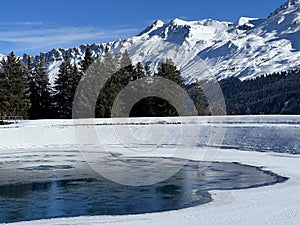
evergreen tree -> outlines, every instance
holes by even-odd
[[[110,52],[108,47],[106,47],[102,62],[96,66],[101,68],[96,68],[94,69],[99,71],[98,72],[93,70],[94,71],[93,73],[95,78],[93,79],[107,79],[108,77],[108,80],[100,91],[96,105],[96,110],[95,108],[96,116],[96,117],[105,118],[110,117],[111,107],[110,107],[113,103],[113,97],[116,93],[116,89],[115,84],[116,84],[118,79],[115,74],[119,66],[118,63],[118,59],[115,58]],[[98,82],[101,83],[103,82]]]
[[[161,98],[157,97],[149,97],[142,99],[134,105],[130,112],[130,117],[155,117],[174,116],[179,116],[175,108],[167,101]],[[170,116],[169,112],[173,112]]]
[[[97,99],[99,91],[99,87],[100,81],[103,77],[103,67],[104,69],[103,63],[100,59],[96,59],[89,67],[88,72],[84,74],[82,78],[81,79],[81,84],[77,87],[76,92],[76,97],[75,101],[77,102],[76,112],[75,112],[77,117],[80,118],[91,118],[95,116],[95,112],[97,112],[97,104],[95,107],[95,99]]]
[[[132,63],[132,61],[127,50],[121,55],[120,62],[120,70],[115,73],[112,78],[111,87],[111,92],[110,96],[111,101],[109,107],[109,109],[111,109],[116,98],[120,93],[120,91],[128,85],[130,81],[134,81],[138,79],[138,75],[135,70],[135,68]],[[122,113],[125,107],[127,99],[120,95],[119,98],[123,100],[119,102],[118,108],[115,108],[115,110],[114,115],[118,115],[119,116],[123,114],[124,113]],[[111,111],[109,114],[111,115]]]
[[[87,48],[85,52],[84,58],[82,62],[80,64],[82,73],[83,72],[85,72],[94,61],[95,60],[92,56],[92,50],[91,52],[90,48]]]
[[[119,64],[118,61],[113,55],[110,51],[108,47],[109,46],[106,46],[105,51],[103,58],[103,69],[102,73],[106,76],[110,76],[116,72],[118,68]]]
[[[82,83],[79,88],[76,84],[77,88],[74,92],[77,91],[77,100],[76,98],[77,103],[76,116],[80,118],[91,117],[95,114],[94,110],[95,110],[93,106],[92,105],[91,100],[97,91],[96,89],[96,85],[98,81],[97,74],[99,74],[99,68],[95,68],[99,65],[100,61],[100,60],[93,58],[91,49],[87,48],[85,52],[84,59],[80,63],[81,70],[78,75],[79,75],[77,85],[80,81],[82,78],[83,83]],[[73,72],[75,75],[79,72],[78,71],[76,66],[74,62],[73,68]],[[94,67],[93,65],[94,61],[95,63]]]
[[[30,77],[30,102],[31,100],[30,117],[32,119],[42,119],[51,118],[53,113],[52,111],[51,96],[51,90],[49,82],[49,77],[46,70],[44,63],[44,54],[40,54],[40,57],[33,69],[31,66],[31,60],[29,57],[27,60],[27,70]]]
[[[54,88],[55,92],[54,99],[54,104],[58,118],[71,118],[72,114],[72,108],[75,91],[79,81],[77,72],[75,74],[75,70],[77,71],[77,67],[76,70],[71,64],[68,54],[68,52],[66,52],[64,56],[64,58],[59,68],[59,71],[58,76],[54,83],[55,87]]]
[[[169,80],[174,82],[178,85],[183,88],[185,88],[184,84],[181,78],[181,74],[179,70],[177,70],[177,68],[174,63],[171,59],[167,58],[166,61],[161,63],[157,70],[157,73],[154,75],[157,76],[162,77]],[[155,111],[159,113],[163,116],[174,116],[178,115],[178,112],[173,108],[175,107],[170,107],[170,103],[165,101],[161,101],[155,105],[160,109]],[[174,98],[174,94],[172,89],[171,89],[163,83],[156,86],[159,86],[164,91],[164,95],[169,98]],[[177,99],[177,105],[182,106],[184,106],[184,103],[185,99]]]
[[[5,104],[4,104],[6,97],[8,94],[8,88],[7,90],[5,83],[6,85],[4,73],[1,70],[0,72],[0,91],[1,89],[0,94],[0,119],[1,121],[1,117],[4,116],[5,110],[6,112],[5,108]]]
[[[138,62],[136,66],[135,67],[135,75],[136,79],[138,79],[142,78],[146,76],[144,67],[141,62]]]
[[[146,77],[150,77],[151,75],[151,70],[149,65],[147,63],[144,67],[145,75]]]
[[[184,87],[184,84],[182,80],[180,71],[178,70],[177,69],[174,63],[171,59],[167,58],[165,62],[162,62],[160,66],[158,67],[158,71],[156,75],[170,80],[174,82],[182,87]]]
[[[121,56],[120,64],[121,68],[124,68],[130,65],[132,65],[132,61],[129,54],[128,50],[125,50],[123,54]]]
[[[75,62],[74,62],[71,68],[71,76],[73,80],[72,81],[73,85],[72,86],[72,92],[74,96],[77,87],[81,79],[81,75],[80,71],[79,71],[77,66]]]
[[[101,91],[97,101],[96,114],[99,117],[111,117],[111,110],[116,97],[122,89],[128,85],[129,81],[133,81],[133,80],[137,79],[134,68],[130,57],[128,51],[125,51],[120,57],[117,55],[113,55],[107,50],[104,55],[103,64],[103,68],[102,72],[104,73],[103,76],[110,77]],[[121,105],[126,103],[121,103],[119,108],[117,110],[121,112],[123,108]]]
[[[1,88],[2,93],[0,98],[1,104],[1,108],[2,114],[17,116],[22,116],[27,119],[28,115],[28,111],[30,107],[29,92],[29,88],[28,79],[26,75],[25,67],[23,63],[20,59],[15,56],[13,52],[12,52],[7,56],[7,60],[3,59],[1,63],[2,69],[0,82]]]
[[[199,116],[208,115],[210,114],[209,110],[209,106],[208,101],[205,95],[205,94],[201,88],[201,83],[196,83],[191,85],[186,88],[188,93],[194,104],[197,110]],[[212,109],[215,114],[220,114],[221,116],[221,112],[218,106],[215,105],[214,107],[211,104],[210,107],[211,108],[213,107],[213,109]],[[224,111],[223,114],[225,113]]]
[[[128,81],[133,81],[137,79],[137,74],[135,73],[133,64],[128,51],[126,49],[123,54],[121,56],[120,64],[120,68],[119,75],[121,75],[121,77],[120,77],[123,83],[122,85],[125,86],[128,84]]]

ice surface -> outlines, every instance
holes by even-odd
[[[93,215],[121,215],[140,214],[176,210],[206,204],[212,200],[209,190],[231,190],[251,188],[266,186],[286,181],[286,179],[269,172],[263,171],[256,167],[247,166],[235,163],[224,163],[214,162],[203,172],[199,174],[199,170],[206,162],[189,161],[177,174],[162,182],[151,185],[138,187],[134,186],[125,186],[115,183],[98,176],[91,170],[85,169],[86,173],[85,177],[81,175],[82,171],[77,168],[77,173],[74,173],[74,167],[65,165],[49,166],[22,167],[23,159],[19,158],[13,162],[19,173],[14,173],[14,169],[10,167],[10,176],[19,177],[17,183],[2,184],[7,181],[0,177],[0,222],[12,222],[48,218]],[[134,165],[143,163],[144,167],[139,172],[144,174],[144,180],[151,176],[149,168],[155,166],[155,162],[162,159],[150,157],[152,158],[123,158],[124,162]],[[120,168],[119,176],[129,175],[134,177],[137,173],[132,170],[127,171]],[[26,174],[27,170],[36,176],[29,178]],[[37,156],[31,157],[32,163],[39,163],[34,161]],[[105,162],[110,165],[107,169],[113,168],[110,161]],[[179,160],[173,159],[172,164],[176,164]],[[147,201],[147,204],[140,204]]]

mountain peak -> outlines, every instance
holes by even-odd
[[[143,31],[139,34],[137,35],[139,36],[148,35],[152,32],[164,26],[164,22],[161,20],[157,20],[149,26]]]
[[[242,17],[241,17],[240,17],[236,23],[237,26],[242,26],[244,25],[255,26],[250,22],[258,20],[259,18]]]
[[[176,19],[171,20],[170,24],[181,26],[187,25],[188,22],[178,18],[174,18]]]
[[[161,20],[156,20],[152,25],[152,27],[162,27],[164,24],[165,23]]]

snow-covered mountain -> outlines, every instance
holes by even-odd
[[[1,62],[4,58],[5,60],[5,55],[1,54],[0,55],[0,60]]]
[[[218,21],[210,19],[195,21],[187,21],[175,19],[167,23],[158,20],[138,35],[124,40],[101,44],[83,45],[69,49],[55,49],[45,54],[47,66],[51,82],[55,79],[60,64],[65,51],[68,51],[72,59],[78,62],[83,58],[86,48],[90,48],[95,56],[103,54],[107,45],[112,52],[123,52],[126,48],[131,55],[134,63],[139,61],[144,62],[150,62],[153,70],[163,60],[167,57],[171,58],[181,70],[186,83],[191,83],[200,78],[215,77],[219,79],[230,77],[238,77],[242,79],[252,78],[259,75],[296,68],[300,68],[300,0],[290,0],[278,8],[266,19],[250,18],[242,17],[236,23]]]

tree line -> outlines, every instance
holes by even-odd
[[[83,58],[78,67],[75,62],[72,63],[67,51],[65,54],[59,69],[57,77],[52,87],[49,82],[49,76],[46,70],[44,54],[41,54],[35,63],[29,55],[24,61],[11,52],[7,57],[1,61],[0,82],[1,93],[0,94],[0,115],[9,115],[20,116],[31,119],[51,119],[53,118],[66,119],[72,118],[73,101],[76,90],[81,79],[88,79],[92,82],[98,83],[96,79],[102,79],[103,74],[112,74],[102,89],[98,94],[96,105],[91,114],[97,117],[111,117],[111,109],[115,99],[119,92],[131,82],[141,78],[160,76],[171,80],[184,88],[184,84],[179,71],[171,59],[168,59],[159,66],[157,73],[152,74],[149,65],[144,65],[139,62],[134,66],[127,50],[122,54],[111,54],[107,48],[100,61],[97,57],[93,57],[91,50],[87,49]],[[147,115],[151,116],[178,115],[173,106],[163,99],[149,97],[142,105],[131,112],[131,116],[143,116],[144,106],[152,109],[147,111]],[[94,87],[93,83],[87,85],[84,90],[80,90],[80,101],[84,103],[85,98],[89,98],[90,87]],[[97,76],[90,79],[91,66],[96,59],[99,62],[93,74]]]
[[[261,76],[253,79],[242,81],[236,78],[232,79],[222,80],[220,83],[226,101],[227,111],[228,114],[300,114],[300,69],[287,71],[278,72]]]
[[[181,74],[171,59],[167,59],[159,65],[156,72],[152,73],[148,64],[144,65],[140,62],[134,65],[127,51],[122,54],[112,54],[107,48],[101,58],[93,56],[91,50],[87,49],[82,61],[77,64],[70,59],[68,52],[65,53],[54,84],[50,85],[43,53],[34,63],[29,55],[24,61],[12,53],[1,61],[0,80],[0,115],[22,116],[31,119],[50,119],[54,118],[65,119],[72,118],[73,102],[76,90],[79,94],[78,101],[91,111],[89,115],[104,118],[112,117],[112,108],[116,98],[124,88],[131,82],[144,78],[149,78],[149,82],[156,82],[154,77],[162,77],[172,81],[186,90],[193,102],[199,115],[211,115],[210,108],[205,95],[199,83],[185,85],[182,79]],[[223,79],[219,83],[222,90],[226,104],[226,114],[232,115],[245,114],[300,114],[300,70],[292,70],[283,72],[265,75],[252,79],[242,81],[236,78]],[[176,108],[165,99],[154,96],[148,96],[135,104],[130,112],[130,116],[136,117],[151,116],[179,116]],[[100,88],[94,85],[99,83],[99,79],[103,79],[106,74],[112,74],[101,89],[96,91],[92,88]],[[88,84],[81,90],[76,89],[81,80],[85,80]],[[89,105],[89,99],[97,93],[95,105]],[[147,89],[149,85],[145,84],[136,88]],[[93,66],[97,60],[97,68]],[[203,83],[212,81],[199,81]]]

